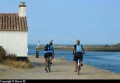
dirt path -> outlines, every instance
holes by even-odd
[[[75,73],[73,67],[73,62],[68,61],[59,59],[54,59],[52,66],[52,72],[48,73],[45,72],[44,68],[43,59],[42,57],[38,58],[33,57],[29,57],[29,59],[32,63],[33,64],[33,68],[31,69],[16,69],[12,67],[0,65],[0,79],[120,79],[120,74],[116,74],[106,70],[98,69],[94,67],[87,65],[83,64],[85,65],[82,67],[80,75],[77,75],[76,71]]]

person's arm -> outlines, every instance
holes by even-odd
[[[52,53],[54,57],[54,47],[52,45]]]
[[[54,55],[54,48],[52,54],[53,52],[53,57]]]
[[[73,56],[74,54],[74,47],[73,49]]]
[[[73,51],[73,56],[75,53],[75,46],[74,44]]]
[[[83,46],[81,44],[82,49],[82,53],[85,54],[85,52]]]

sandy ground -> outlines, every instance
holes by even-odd
[[[98,69],[94,67],[84,64],[84,65],[81,70],[80,75],[78,75],[76,74],[78,73],[74,72],[74,69],[73,62],[68,61],[60,59],[54,59],[53,61],[52,68],[52,72],[48,73],[47,74],[45,70],[44,69],[44,65],[43,61],[44,63],[43,57],[36,58],[32,56],[33,57],[29,57],[29,60],[32,62],[33,68],[29,69],[18,69],[8,66],[6,66],[0,65],[0,79],[34,79],[32,80],[40,79],[38,80],[43,79],[41,80],[46,79],[53,79],[51,80],[58,79],[120,79],[120,74],[116,74],[112,72],[106,70]]]

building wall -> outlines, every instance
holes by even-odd
[[[6,51],[7,54],[14,54],[14,53],[19,57],[26,57],[27,55],[28,49],[28,45],[27,47],[28,43],[28,39],[27,36],[28,38],[28,33],[25,31],[0,31],[0,46],[4,46],[3,47]]]

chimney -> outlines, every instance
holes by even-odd
[[[25,2],[21,2],[19,6],[19,17],[26,17],[26,6]]]

